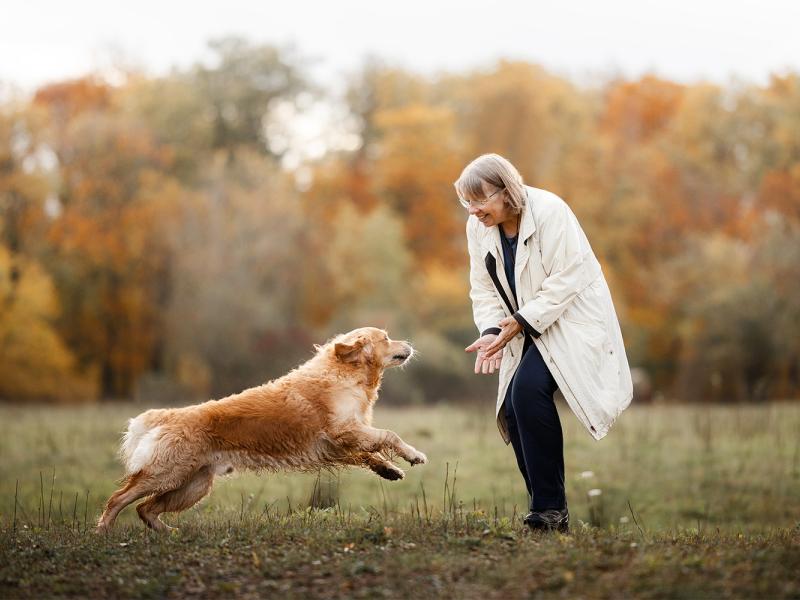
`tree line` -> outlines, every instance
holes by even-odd
[[[29,96],[5,94],[0,102],[0,398],[10,401],[141,397],[179,401],[224,395],[284,373],[333,333],[372,323],[415,343],[421,356],[401,377],[386,380],[387,396],[398,401],[460,400],[493,394],[491,380],[475,377],[462,348],[476,336],[469,306],[464,214],[451,185],[467,162],[483,152],[499,152],[518,166],[528,184],[557,192],[574,208],[604,268],[621,320],[631,365],[648,374],[654,388],[667,399],[732,401],[798,397],[800,376],[800,75],[773,75],[768,84],[681,84],[650,76],[581,87],[532,63],[502,61],[486,69],[428,76],[369,61],[349,80],[343,119],[351,142],[338,144],[333,131],[325,152],[301,161],[291,160],[293,119],[331,94],[310,78],[301,55],[229,37],[210,43],[216,60],[156,77],[133,73],[114,85],[94,75],[45,85]]]

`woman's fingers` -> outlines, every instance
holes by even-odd
[[[496,340],[497,336],[496,334],[487,334],[482,336],[476,340],[470,345],[465,348],[465,352],[472,352],[479,351],[488,345]]]
[[[493,358],[487,358],[482,351],[476,358],[474,370],[475,374],[492,374],[500,368],[502,356],[496,356]]]
[[[495,352],[499,348],[505,345],[505,336],[501,333],[493,342],[485,347],[484,350],[487,356]]]
[[[482,351],[477,353],[474,369],[475,374],[492,374],[500,369],[502,358],[502,354],[496,355],[492,358],[487,358],[486,354]]]
[[[506,345],[508,341],[514,337],[521,329],[518,323],[513,318],[509,317],[500,322],[502,329],[495,340],[484,349],[486,359],[487,358],[491,358],[501,349]]]
[[[485,358],[493,358],[494,354],[504,347],[506,343],[506,337],[501,333],[495,341],[491,344],[485,348],[484,353]]]
[[[474,370],[474,374],[492,374],[500,368],[502,356],[502,350],[507,342],[507,336],[503,336],[501,331],[501,335],[494,335],[494,334],[483,336],[464,349],[468,352],[477,352],[475,361]]]

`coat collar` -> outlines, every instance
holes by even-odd
[[[519,230],[519,240],[516,251],[514,272],[515,286],[519,293],[521,289],[521,274],[528,262],[530,254],[530,238],[534,235],[536,228],[531,204],[533,195],[529,187],[525,186],[526,201],[521,214]],[[500,265],[497,276],[508,297],[515,302],[503,268],[503,254],[500,235],[501,235],[499,226],[494,226],[485,231],[482,247],[484,255],[488,252],[495,256],[496,264]]]
[[[522,243],[518,245],[518,251],[521,246],[527,246],[530,238],[536,231],[536,226],[533,214],[532,203],[533,197],[528,186],[524,186],[526,194],[526,201],[522,211],[519,230],[519,239]],[[499,226],[494,226],[485,230],[484,239],[484,249],[493,253],[498,260],[502,260],[502,250]],[[518,266],[520,262],[518,258],[516,262]]]
[[[520,240],[523,244],[527,244],[528,239],[536,232],[536,227],[533,215],[533,210],[532,206],[533,196],[530,192],[530,188],[525,185],[526,200],[524,208],[523,206],[522,217],[520,223]]]

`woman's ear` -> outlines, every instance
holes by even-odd
[[[338,359],[345,363],[356,362],[358,359],[364,344],[362,340],[358,340],[352,344],[340,343],[336,343],[334,347],[334,353]]]

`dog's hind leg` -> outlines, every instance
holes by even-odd
[[[145,501],[137,506],[137,513],[147,526],[155,530],[166,531],[173,529],[161,521],[159,515],[165,512],[179,512],[189,508],[198,502],[209,493],[213,483],[214,473],[210,467],[206,466],[197,471],[184,485],[176,489],[161,493]]]
[[[112,527],[119,512],[131,503],[139,499],[152,493],[152,489],[150,483],[145,475],[141,471],[130,476],[127,481],[125,486],[113,493],[107,502],[105,509],[98,522],[95,532],[100,533],[104,532]]]

